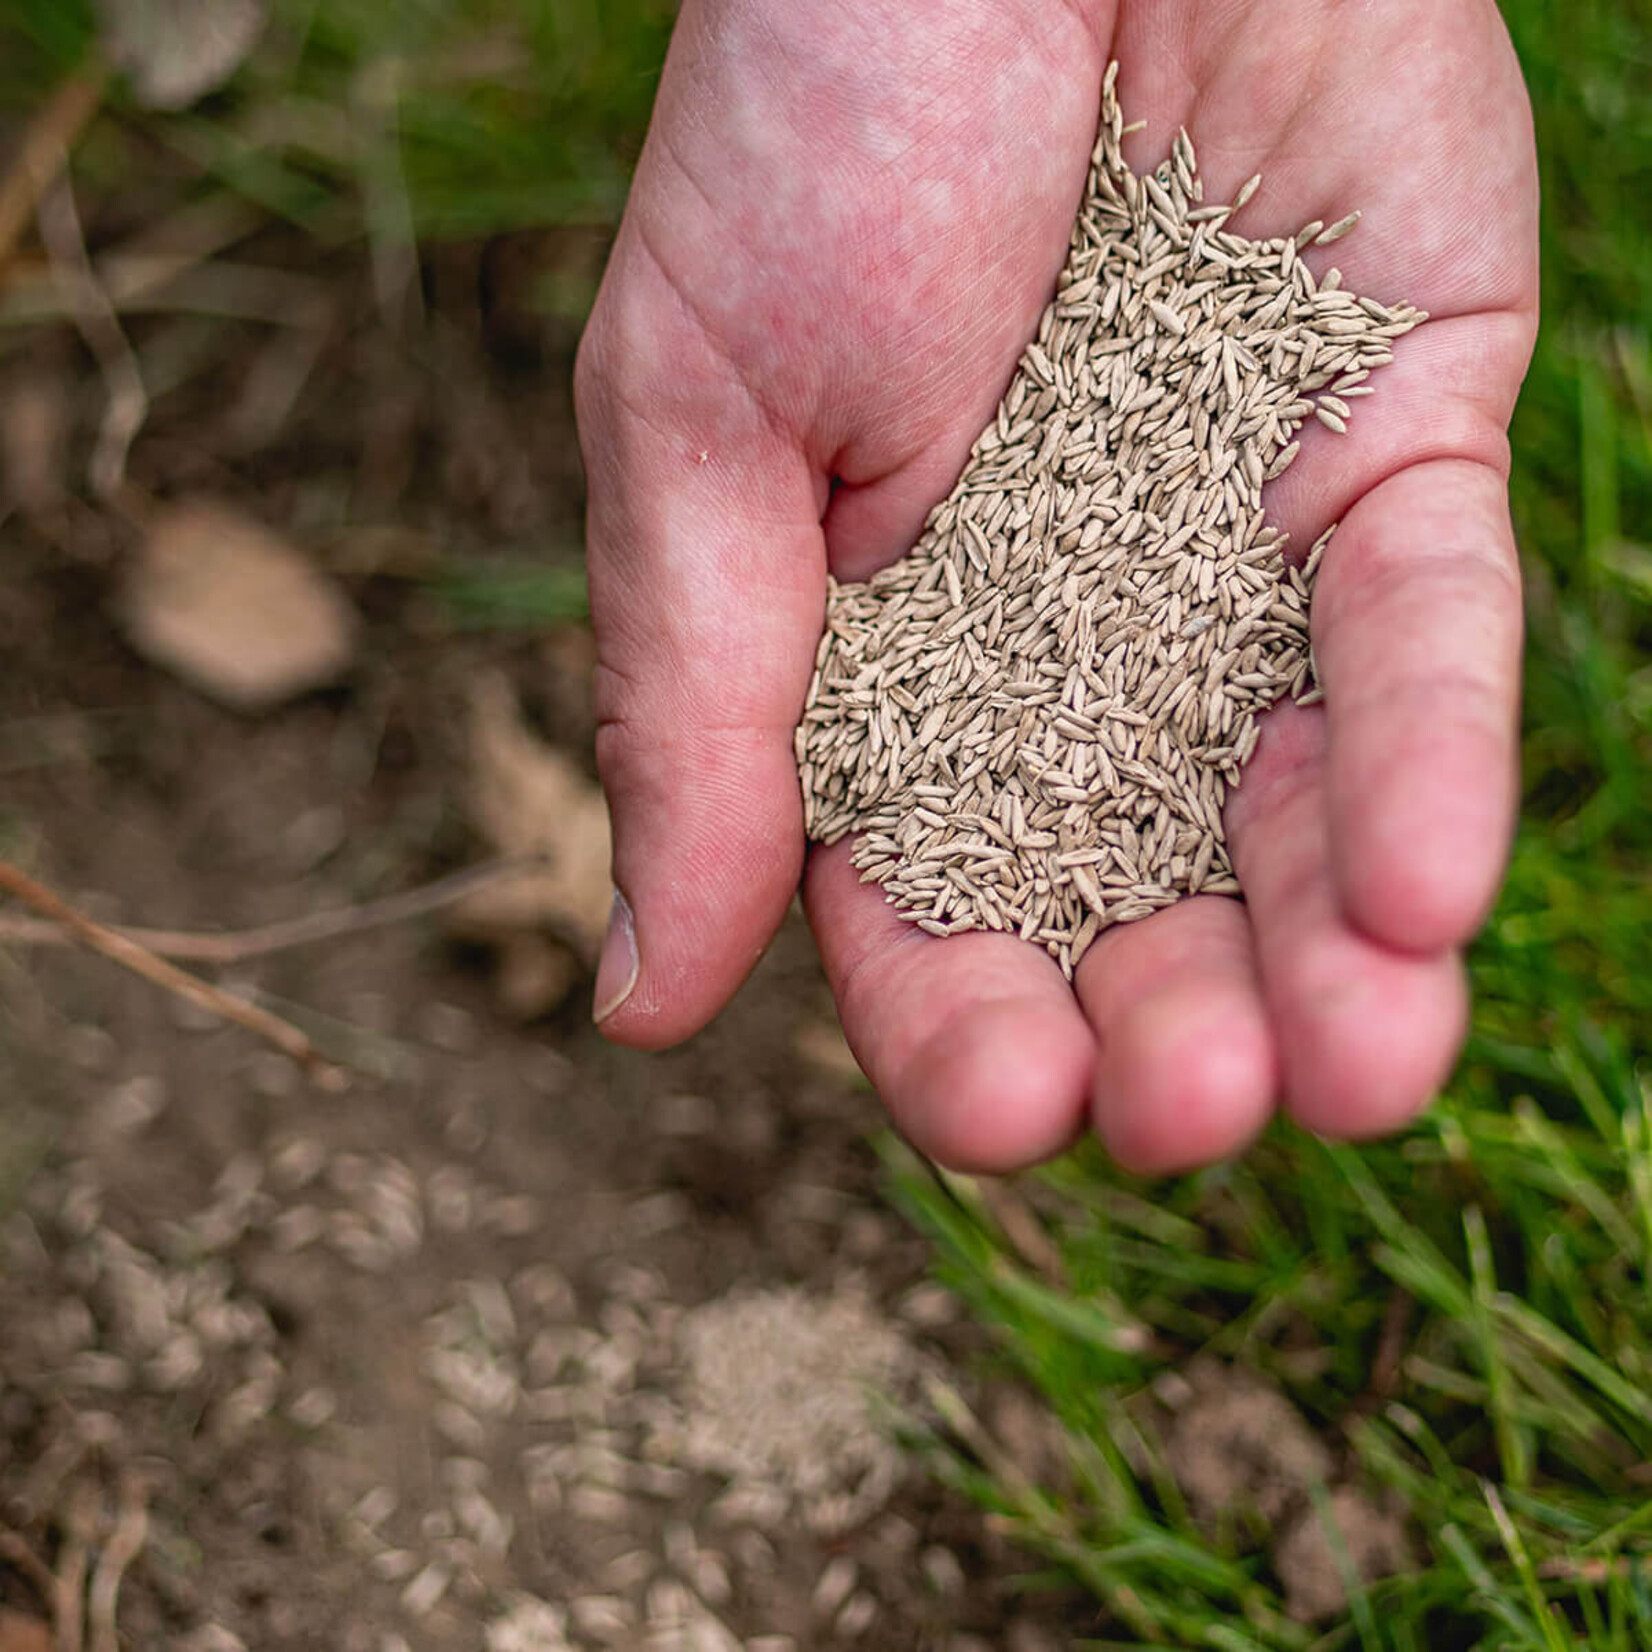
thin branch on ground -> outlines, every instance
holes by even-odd
[[[62,170],[69,151],[99,108],[109,71],[100,64],[70,74],[37,112],[18,145],[9,168],[0,179],[0,267],[7,262],[23,232]]]
[[[101,1498],[96,1486],[90,1479],[80,1479],[71,1490],[64,1518],[64,1538],[58,1564],[54,1652],[81,1652],[84,1632],[86,1580],[92,1551],[101,1523]]]
[[[120,1652],[116,1620],[120,1587],[126,1570],[142,1551],[148,1536],[148,1487],[136,1474],[125,1479],[114,1530],[105,1544],[94,1571],[88,1597],[89,1652]]]
[[[542,864],[538,857],[513,857],[491,861],[450,874],[427,885],[354,906],[317,913],[241,931],[194,932],[107,925],[107,931],[161,958],[219,965],[230,965],[313,944],[408,922],[453,905],[481,889]],[[77,936],[66,926],[52,919],[0,916],[0,945],[72,945]]]
[[[316,1084],[337,1091],[345,1087],[345,1073],[323,1057],[306,1034],[289,1022],[182,969],[125,936],[89,918],[10,863],[0,859],[0,891],[11,894],[48,919],[67,928],[87,947],[187,1002],[244,1028],[290,1056]]]
[[[91,265],[67,169],[67,154],[59,149],[59,178],[41,199],[36,213],[39,231],[68,309],[102,373],[108,398],[89,467],[89,479],[94,496],[107,503],[117,501],[125,484],[127,455],[148,414],[149,401],[136,358],[113,305]]]
[[[49,1610],[56,1598],[56,1581],[51,1570],[21,1535],[0,1528],[0,1559],[22,1575],[39,1596],[42,1606]]]

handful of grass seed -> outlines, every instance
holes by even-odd
[[[862,585],[831,584],[825,632],[796,742],[809,837],[827,843],[859,831],[854,862],[906,916],[937,936],[978,928],[1011,932],[1046,947],[1069,974],[1100,932],[1197,892],[1238,892],[1224,838],[1221,805],[1257,744],[1256,717],[1286,694],[1311,698],[1308,610],[1314,571],[1328,532],[1299,570],[1283,559],[1284,534],[1266,523],[1262,487],[1297,458],[1297,434],[1311,418],[1338,435],[1397,339],[1426,317],[1344,292],[1336,270],[1318,282],[1299,254],[1341,238],[1358,219],[1309,224],[1290,239],[1249,241],[1224,227],[1258,187],[1254,178],[1229,206],[1205,206],[1193,145],[1184,131],[1154,175],[1137,178],[1123,162],[1115,63],[1106,77],[1100,137],[1059,287],[995,417],[911,554]]]

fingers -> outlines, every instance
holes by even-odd
[[[1519,580],[1504,483],[1496,472],[1469,462],[1439,462],[1406,469],[1360,501],[1331,546],[1317,586],[1313,616],[1316,653],[1329,716],[1328,813],[1338,888],[1352,918],[1372,936],[1392,946],[1428,954],[1461,944],[1479,927],[1496,893],[1515,819],[1521,616]]]
[[[982,933],[933,938],[897,916],[877,887],[860,883],[847,843],[812,851],[805,879],[805,902],[851,1047],[905,1135],[929,1156],[959,1171],[1002,1173],[1053,1156],[1070,1144],[1082,1127],[1094,1055],[1093,1039],[1070,989],[1052,959],[1011,936]]]
[[[1100,1055],[1091,1097],[1093,1125],[1116,1161],[1138,1174],[1167,1174],[1233,1156],[1266,1125],[1273,1112],[1279,1082],[1278,1060],[1244,906],[1222,897],[1198,897],[1107,933],[1087,954],[1076,973],[1079,997],[1099,1039]]]
[[[598,763],[612,812],[615,880],[621,897],[598,978],[594,1009],[606,1033],[620,1042],[657,1048],[689,1036],[715,1014],[748,973],[781,920],[802,866],[802,815],[791,737],[803,701],[824,605],[825,563],[814,483],[799,452],[742,390],[655,265],[622,235],[607,287],[582,347],[577,393],[589,487],[588,554],[597,669]]]
[[[1350,1138],[1375,1136],[1400,1128],[1428,1104],[1454,1065],[1466,1025],[1466,993],[1460,959],[1450,950],[1427,955],[1391,949],[1354,922],[1341,902],[1330,852],[1324,718],[1320,713],[1284,705],[1269,715],[1257,755],[1227,807],[1226,820],[1240,880],[1246,891],[1269,1009],[1278,1033],[1285,1106],[1301,1125],[1325,1135]]]

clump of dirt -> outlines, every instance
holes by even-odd
[[[1286,1588],[1288,1612],[1304,1622],[1322,1621],[1340,1613],[1347,1605],[1346,1573],[1350,1569],[1365,1584],[1406,1571],[1414,1562],[1403,1509],[1374,1500],[1353,1486],[1338,1486],[1329,1493],[1323,1508],[1304,1510],[1280,1538],[1273,1552],[1274,1566]]]
[[[1165,1456],[1195,1519],[1212,1531],[1259,1518],[1265,1548],[1286,1595],[1288,1612],[1305,1623],[1327,1620],[1346,1608],[1350,1572],[1365,1584],[1404,1571],[1412,1561],[1405,1507],[1341,1479],[1333,1452],[1283,1392],[1260,1375],[1237,1367],[1202,1365],[1189,1372],[1168,1427]]]
[[[874,1306],[862,1285],[846,1285],[820,1297],[793,1288],[743,1293],[710,1303],[688,1315],[678,1335],[684,1358],[683,1417],[677,1448],[687,1464],[729,1476],[735,1495],[797,1509],[814,1530],[840,1533],[872,1515],[886,1502],[904,1468],[903,1458],[873,1406],[877,1396],[896,1403],[909,1392],[918,1367],[913,1343]]]
[[[1237,1369],[1209,1368],[1196,1374],[1193,1399],[1176,1414],[1168,1441],[1168,1457],[1173,1472],[1196,1517],[1211,1527],[1228,1516],[1254,1510],[1273,1526],[1309,1495],[1312,1485],[1329,1483],[1334,1466],[1330,1451],[1283,1394],[1260,1378]]]

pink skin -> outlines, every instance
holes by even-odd
[[[799,881],[855,1052],[913,1142],[959,1168],[1002,1171],[1058,1152],[1089,1124],[1131,1169],[1178,1170],[1237,1152],[1281,1105],[1312,1130],[1352,1139],[1397,1128],[1426,1104],[1454,1062],[1467,1013],[1459,953],[1494,899],[1513,816],[1521,602],[1506,500],[1507,426],[1537,325],[1536,175],[1527,101],[1494,0],[686,0],[625,222],[581,354],[576,387],[589,480],[592,601],[598,645],[599,760],[614,812],[616,878],[635,915],[635,957],[616,939],[597,983],[605,1033],[648,1049],[687,1038],[722,1007],[767,946]],[[848,845],[806,853],[790,745],[820,629],[827,569],[854,579],[903,554],[993,409],[1052,289],[1083,182],[1108,57],[1120,58],[1132,164],[1154,165],[1181,123],[1195,136],[1211,200],[1262,170],[1265,188],[1235,226],[1265,236],[1362,208],[1360,230],[1313,262],[1341,265],[1353,290],[1430,310],[1343,439],[1314,428],[1269,505],[1300,546],[1342,520],[1322,574],[1313,626],[1330,709],[1276,711],[1227,819],[1248,902],[1203,897],[1104,936],[1069,988],[1047,956],[1007,936],[927,937],[899,921],[850,867]]]

